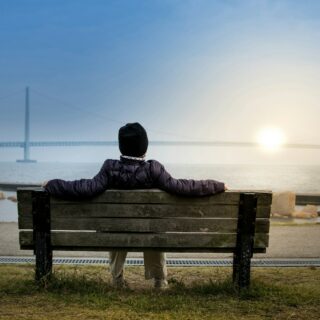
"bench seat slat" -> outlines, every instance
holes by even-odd
[[[51,218],[51,230],[98,230],[114,232],[171,232],[175,231],[180,232],[218,232],[222,233],[229,232],[237,232],[237,227],[238,219],[230,218],[168,218],[164,219],[150,218],[81,218],[72,218]],[[255,228],[257,233],[269,233],[269,219],[257,219]],[[25,219],[20,218],[20,229],[33,229],[33,223],[31,218]]]
[[[139,248],[143,251],[144,248],[163,248],[164,252],[168,248],[176,249],[179,251],[180,248],[201,248],[205,249],[216,248],[235,248],[237,235],[236,233],[214,234],[216,233],[159,233],[155,234],[145,233],[118,233],[96,232],[66,232],[51,232],[51,242],[53,247],[59,247],[63,248],[68,247],[88,247],[124,248],[131,248],[129,247]],[[21,247],[33,246],[33,231],[20,231],[19,235]],[[255,239],[254,248],[266,248],[268,245],[268,234],[255,233]]]

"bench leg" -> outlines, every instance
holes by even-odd
[[[35,238],[36,236],[35,243],[36,264],[36,268],[35,279],[38,281],[44,278],[49,278],[52,272],[52,252],[50,244],[50,234],[43,232],[37,232]]]
[[[52,270],[52,250],[51,245],[50,222],[50,207],[49,196],[46,192],[41,190],[42,191],[34,191],[32,195],[33,224],[34,252],[36,256],[36,260],[35,279],[39,281],[50,277]]]
[[[244,288],[248,288],[250,284],[250,272],[251,260],[253,253],[256,215],[257,199],[254,193],[245,193],[240,195],[240,201],[238,222],[237,239],[236,248],[234,253],[233,264],[233,282],[236,288],[240,290]]]
[[[248,288],[250,284],[250,272],[251,260],[251,256],[248,250],[243,251],[245,252],[240,253],[240,255],[235,254],[234,252],[233,263],[233,282],[236,288],[240,290],[244,288]]]

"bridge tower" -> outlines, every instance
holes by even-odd
[[[30,119],[29,100],[29,87],[26,87],[25,106],[25,134],[23,147],[24,149],[24,159],[20,160],[17,160],[17,162],[30,163],[34,163],[37,161],[35,160],[31,160],[30,157]]]

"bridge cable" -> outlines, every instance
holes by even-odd
[[[38,95],[48,99],[54,101],[58,102],[70,108],[79,110],[92,115],[100,119],[100,120],[104,119],[110,122],[117,123],[118,125],[122,125],[125,123],[124,122],[117,119],[111,118],[101,114],[95,112],[89,111],[88,112],[88,108],[79,107],[64,101],[59,98],[53,97],[47,94],[44,94],[36,90],[32,89],[32,92],[36,93]],[[178,134],[166,131],[155,129],[148,129],[148,132],[151,132],[164,134],[168,136],[182,138],[190,140],[194,140],[194,137]]]
[[[3,100],[14,95],[18,93],[21,93],[20,89],[19,91],[16,91],[6,95],[0,97],[0,100]]]

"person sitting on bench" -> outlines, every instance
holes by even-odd
[[[108,189],[141,189],[158,188],[173,194],[188,196],[204,196],[211,195],[225,191],[227,189],[224,183],[210,179],[204,180],[182,179],[175,179],[169,174],[161,163],[155,160],[145,160],[148,144],[148,139],[146,130],[138,123],[129,123],[119,129],[118,137],[119,147],[121,153],[120,160],[107,159],[98,174],[91,179],[83,179],[72,181],[67,181],[59,179],[54,179],[44,183],[43,186],[47,192],[56,197],[75,199],[80,199],[93,197],[103,192]],[[163,252],[153,251],[144,251],[145,273],[145,279],[154,279],[154,286],[157,288],[162,288],[167,286],[167,275],[165,255]],[[125,261],[127,255],[127,251],[110,251],[110,263],[114,286],[119,287],[124,287],[125,285],[123,270]]]

